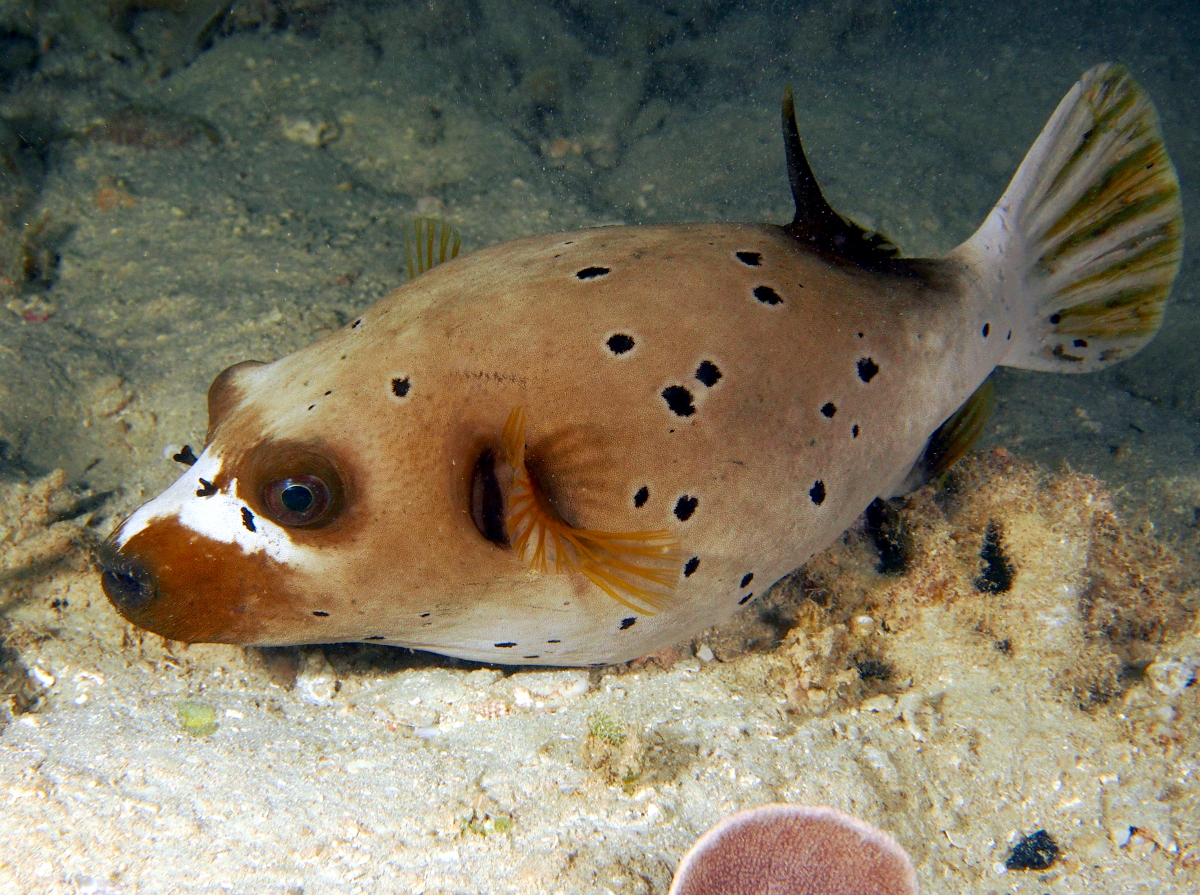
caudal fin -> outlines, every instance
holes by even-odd
[[[981,274],[983,287],[1010,306],[1015,318],[1011,349],[1002,362],[1006,366],[1057,372],[1090,372],[1132,356],[1156,334],[1182,254],[1183,225],[1177,176],[1166,151],[1154,105],[1122,65],[1101,64],[1086,72],[1062,101],[1025,158],[1006,191],[978,232],[954,253]]]

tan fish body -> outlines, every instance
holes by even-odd
[[[1149,101],[1121,68],[1101,66],[1088,73],[1062,103],[998,206],[973,238],[943,260],[900,260],[885,242],[841,220],[823,201],[785,113],[789,168],[798,211],[793,225],[713,224],[607,228],[507,242],[434,266],[334,335],[272,364],[238,364],[213,382],[207,449],[173,486],[125,520],[106,552],[104,582],[113,603],[129,620],[173,639],[261,644],[375,640],[495,663],[580,664],[627,660],[679,641],[725,618],[837,537],[875,497],[900,491],[928,459],[930,438],[1000,364],[1067,371],[1095,369],[1135,352],[1155,332],[1182,250],[1178,190]],[[937,450],[960,451],[980,420],[968,412],[939,431]]]

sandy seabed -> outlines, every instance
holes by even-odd
[[[514,671],[433,664],[381,648],[336,647],[260,651],[169,643],[125,625],[108,606],[65,521],[51,524],[55,478],[43,486],[7,488],[6,523],[27,559],[5,635],[24,673],[0,747],[4,824],[0,829],[0,889],[23,892],[663,892],[678,858],[698,834],[729,811],[773,801],[834,805],[889,829],[911,854],[928,893],[1184,892],[1200,883],[1200,790],[1197,786],[1199,628],[1179,587],[1190,571],[1168,547],[1120,522],[1104,489],[1088,476],[1050,476],[1000,450],[968,462],[945,486],[911,495],[902,513],[907,572],[882,576],[871,538],[857,531],[776,588],[746,615],[676,651],[611,669]],[[1036,830],[1048,830],[1061,852],[1046,871],[1005,871],[1013,843]]]
[[[1194,263],[1187,258],[1162,335],[1136,361],[1094,378],[999,374],[997,414],[980,452],[943,485],[914,493],[901,508],[907,570],[883,576],[871,537],[858,529],[721,629],[631,667],[505,671],[356,646],[260,651],[169,643],[126,626],[105,601],[87,548],[175,475],[169,455],[204,438],[204,389],[222,367],[248,357],[275,358],[339,326],[403,281],[403,226],[417,213],[453,221],[470,248],[513,236],[615,222],[790,218],[775,104],[783,81],[795,85],[807,149],[833,202],[917,254],[947,251],[979,222],[1060,96],[1081,71],[1105,58],[1127,62],[1156,99],[1195,221],[1197,24],[1183,4],[1015,4],[990,11],[941,3],[937,14],[861,1],[792,10],[685,3],[674,17],[653,8],[450,2],[390,7],[238,2],[203,52],[179,40],[176,14],[130,3],[128,19],[79,18],[76,3],[46,3],[36,17],[1,1],[0,159],[16,176],[0,195],[0,275],[0,334],[0,893],[665,892],[678,858],[706,827],[733,810],[772,801],[831,804],[890,830],[913,857],[925,893],[1154,893],[1200,889],[1197,575],[1200,494]],[[1019,837],[1046,829],[1060,854],[1045,871],[1006,871],[1003,864]]]

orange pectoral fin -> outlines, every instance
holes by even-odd
[[[683,553],[676,537],[668,530],[614,532],[577,528],[564,521],[531,476],[525,461],[525,414],[522,407],[516,407],[510,414],[503,432],[505,459],[511,479],[506,497],[505,521],[510,545],[530,568],[543,573],[581,573],[617,602],[638,613],[650,615],[662,607],[677,585],[683,561]]]

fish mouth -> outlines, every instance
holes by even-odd
[[[109,539],[95,549],[95,557],[100,570],[102,587],[109,600],[123,617],[136,623],[136,616],[161,596],[156,578],[146,565],[134,557],[121,552]]]

